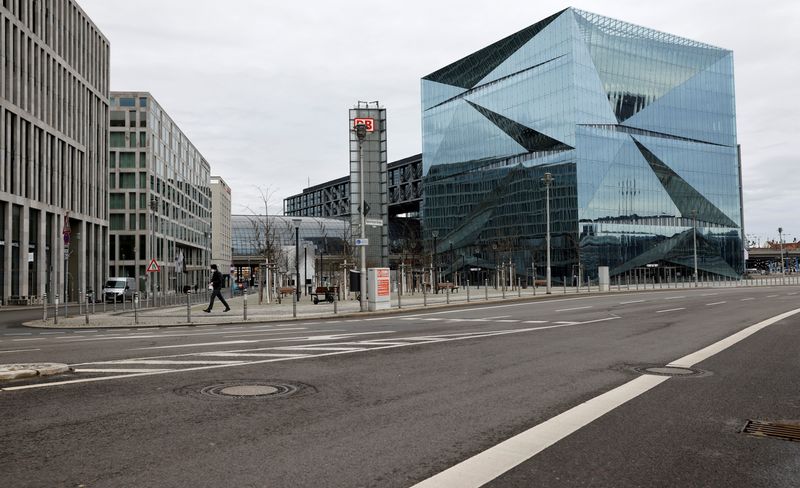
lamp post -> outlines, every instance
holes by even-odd
[[[497,250],[498,246],[496,242],[492,244],[493,256],[493,262],[495,270],[494,277],[494,288],[497,289],[499,280],[499,269],[497,263]]]
[[[151,255],[151,260],[156,258],[156,230],[155,230],[157,219],[157,213],[159,202],[159,198],[156,196],[152,196],[150,202],[150,208],[152,212],[151,241],[150,251]],[[153,272],[148,273],[150,281],[151,303],[155,307],[155,277]],[[147,261],[149,266],[149,261]]]
[[[451,275],[450,282],[455,283],[454,274],[454,259],[453,248],[453,244],[452,239],[450,242],[449,240],[450,267],[450,271]]]
[[[362,241],[360,248],[360,272],[359,299],[361,312],[367,311],[366,292],[367,281],[366,272],[366,248],[363,243],[366,238],[365,218],[366,212],[366,206],[364,188],[364,173],[363,150],[363,143],[366,137],[367,131],[366,124],[360,123],[355,125],[355,130],[358,141],[359,161],[359,206],[360,234]]]
[[[782,235],[783,231],[782,227],[779,227],[778,230],[779,234],[779,238],[780,256],[781,263],[780,270],[781,268],[782,282],[785,278],[785,267],[784,260],[783,243],[783,239]]]
[[[691,213],[693,220],[693,249],[694,271],[694,281],[696,289],[699,285],[698,283],[699,279],[698,267],[697,248],[697,229],[696,222],[697,210],[692,209]]]
[[[552,173],[546,172],[542,180],[545,186],[546,192],[546,294],[552,294],[551,285],[551,248],[550,225],[550,206],[549,201],[550,187],[553,181]]]
[[[438,231],[432,231],[432,235],[434,242],[432,254],[431,263],[433,278],[432,282],[433,284],[433,291],[438,294],[438,258],[437,247]]]
[[[297,300],[299,301],[300,297],[299,268],[299,229],[302,219],[292,219],[295,229],[295,265],[296,288],[295,292],[297,296]]]

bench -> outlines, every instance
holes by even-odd
[[[437,284],[437,291],[440,290],[448,290],[448,289],[454,292],[458,292],[458,286],[455,285],[451,282],[440,282],[438,283]]]
[[[279,293],[281,297],[292,294],[296,291],[294,287],[279,287],[278,289],[278,293]]]
[[[318,304],[318,303],[323,300],[333,304],[335,297],[338,293],[338,287],[320,286],[316,287],[314,292],[310,294],[312,300],[314,304]]]

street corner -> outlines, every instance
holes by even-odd
[[[65,364],[57,363],[12,363],[10,364],[0,364],[0,381],[6,381],[39,376],[48,376],[65,373],[70,371],[70,367]]]

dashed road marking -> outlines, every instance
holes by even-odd
[[[666,313],[676,311],[684,310],[687,308],[672,308],[674,309],[669,309],[656,311],[656,313]]]
[[[712,306],[722,304],[728,303],[725,301],[721,301],[719,302],[715,302],[706,304],[706,306]]]
[[[667,297],[663,299],[665,300],[669,300],[680,299],[687,298],[684,296],[677,296],[673,297]]]
[[[739,300],[742,301],[747,301],[754,300],[754,298],[752,297],[748,298],[746,298]]]
[[[576,307],[563,309],[558,309],[554,311],[556,312],[561,312],[577,310],[593,308],[593,306],[584,306],[580,307]]]
[[[42,349],[36,348],[31,348],[27,349],[23,349],[5,350],[0,350],[0,354],[9,353],[26,352],[39,351]]]
[[[646,300],[634,300],[630,301],[620,302],[620,304],[626,304],[639,303],[646,302]]]

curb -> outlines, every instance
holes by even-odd
[[[0,365],[0,381],[5,380],[13,380],[38,376],[48,376],[62,373],[69,372],[70,368],[65,364],[55,363],[22,363],[20,364],[4,364]]]

